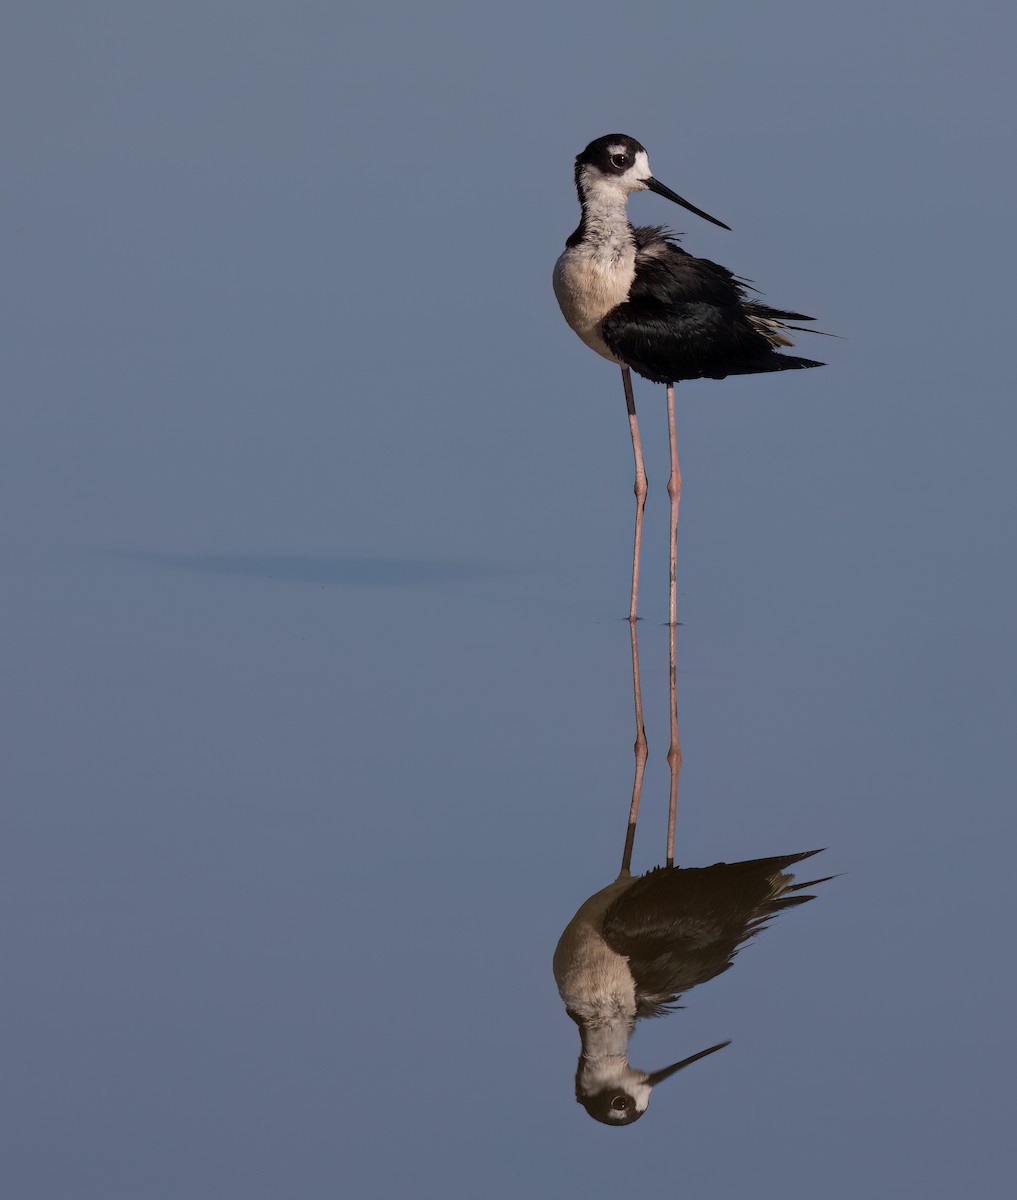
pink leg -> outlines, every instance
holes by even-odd
[[[678,460],[677,447],[674,384],[669,384],[667,388],[667,401],[671,470],[667,488],[670,499],[670,547],[669,600],[669,622],[672,627],[676,624],[676,582],[677,530],[681,489],[681,477]]]
[[[621,875],[625,876],[629,874],[648,751],[644,725],[641,690],[639,658],[636,623],[633,619],[630,623],[633,683],[636,725],[636,739],[634,744],[635,768],[631,802],[621,869]]]
[[[675,834],[676,824],[678,784],[682,761],[682,754],[678,730],[677,703],[677,626],[673,621],[669,628],[670,742],[667,758],[670,770],[670,784],[666,864],[669,868],[674,865]]]
[[[644,466],[630,371],[628,367],[622,365],[621,370],[634,457],[635,469],[634,493],[636,497],[636,508],[631,595],[629,620],[633,622],[637,619],[637,605],[643,516],[647,491],[647,481]]]

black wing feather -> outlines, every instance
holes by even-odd
[[[692,256],[668,238],[660,227],[641,227],[634,230],[636,245],[636,275],[627,300],[607,314],[602,324],[602,337],[612,352],[645,377],[661,384],[702,377],[723,378],[730,374],[756,373],[823,365],[813,360],[774,353],[773,345],[750,318],[775,321],[812,319],[804,315],[777,310],[746,297],[747,283],[719,264]]]

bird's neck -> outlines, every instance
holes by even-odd
[[[582,1027],[582,1050],[577,1064],[576,1087],[578,1097],[592,1095],[606,1088],[614,1086],[631,1072],[628,1062],[628,1041],[632,1026],[622,1020],[612,1023],[599,1025],[594,1028]]]
[[[631,251],[634,246],[633,228],[628,218],[625,197],[613,192],[579,192],[582,213],[580,225],[567,243],[571,247],[581,243],[602,253],[618,257]]]
[[[612,1018],[591,1023],[583,1023],[580,1028],[581,1042],[580,1068],[585,1063],[592,1065],[607,1061],[627,1061],[628,1042],[634,1025],[634,1020],[626,1014],[620,1013]]]

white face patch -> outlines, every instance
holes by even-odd
[[[637,152],[631,166],[619,176],[607,177],[626,194],[636,190],[646,190],[644,181],[652,176],[646,151],[642,150]],[[611,155],[626,153],[626,146],[610,146],[609,151]]]
[[[625,174],[633,174],[640,182],[653,176],[650,168],[646,151],[640,151],[636,154],[634,166]]]
[[[646,185],[644,181],[652,177],[647,153],[642,149],[636,153],[633,163],[622,174],[604,173],[598,168],[588,164],[581,169],[579,180],[587,199],[595,201],[602,198],[617,197],[623,198],[636,190],[646,190]],[[613,145],[607,148],[611,155],[628,153],[628,148],[622,145]]]
[[[650,1098],[651,1086],[644,1080],[630,1084],[630,1093],[633,1097],[636,1111],[640,1113],[645,1112]]]

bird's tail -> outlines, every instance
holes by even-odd
[[[787,869],[821,852],[822,848],[790,855],[768,857],[731,864],[716,864],[720,867],[726,867],[728,871],[737,872],[748,878],[767,880],[773,907],[789,907],[805,902],[813,897],[797,896],[791,897],[788,893],[801,891],[832,879],[833,875],[801,883],[792,883],[794,876]]]
[[[749,302],[744,306],[749,322],[753,329],[765,339],[773,350],[784,347],[791,347],[794,343],[788,332],[810,333],[834,337],[838,336],[787,322],[811,322],[815,319],[802,313],[776,309],[758,302]],[[770,370],[792,369],[815,366],[825,365],[814,360],[782,356],[782,365],[771,365]]]
[[[770,362],[769,370],[803,369],[824,366],[824,362],[803,357],[778,354]]]
[[[737,366],[725,367],[723,374],[708,376],[712,378],[723,378],[734,375],[777,372],[787,370],[820,367],[827,364],[820,361],[771,351],[756,359],[743,362]]]
[[[787,855],[766,857],[729,864],[720,862],[716,866],[728,866],[732,868],[739,868],[748,871],[772,874],[783,871],[790,866],[821,853],[825,848],[821,847],[813,850]]]

